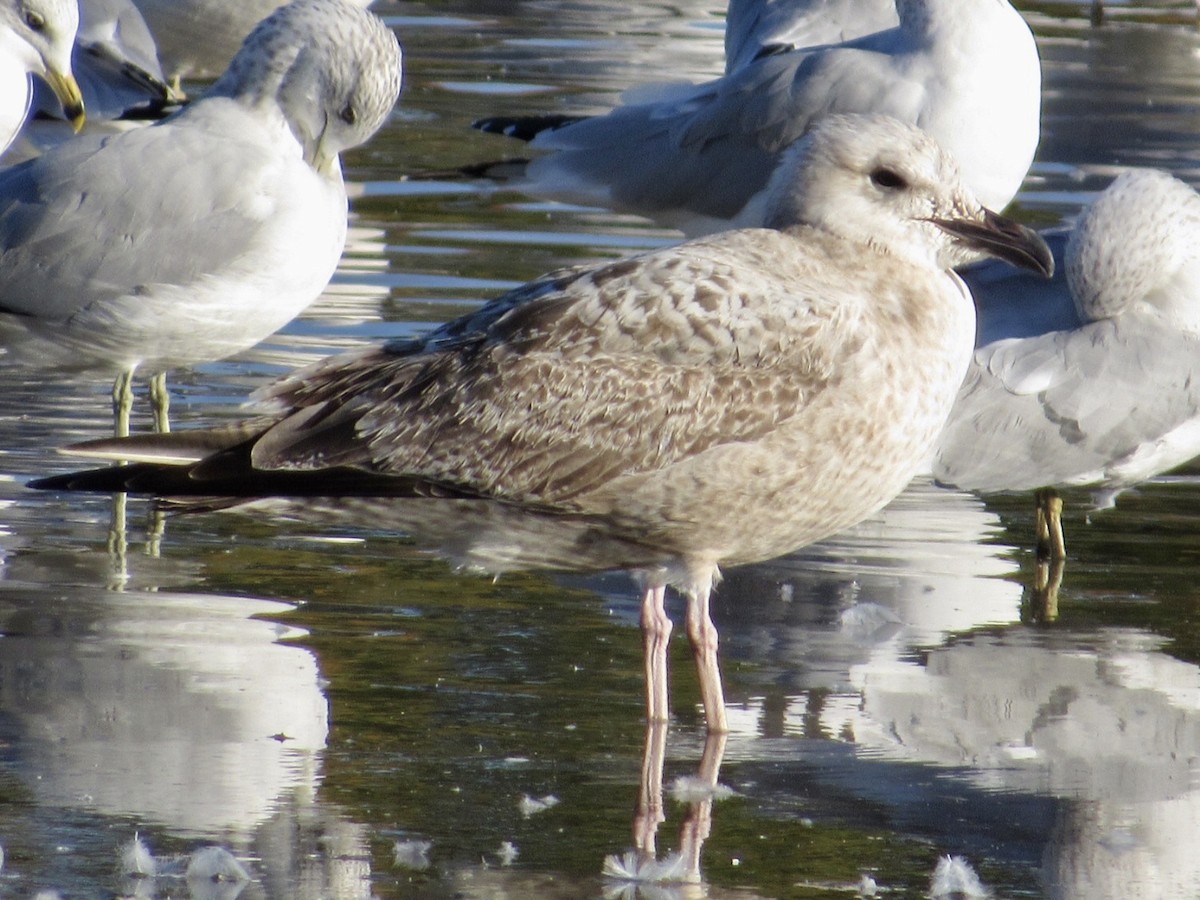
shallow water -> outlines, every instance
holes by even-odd
[[[0,626],[0,895],[263,897],[566,897],[618,895],[624,886],[600,875],[604,857],[627,850],[644,745],[637,604],[627,577],[512,573],[496,579],[461,571],[369,509],[352,516],[281,509],[158,517],[140,500],[117,516],[111,498],[32,494],[22,481],[72,466],[52,448],[107,431],[107,384],[28,379],[2,391]],[[1200,753],[1200,483],[1185,476],[1151,483],[1090,521],[1068,496],[1068,560],[1055,603],[1036,589],[1028,497],[988,502],[918,484],[874,521],[787,559],[728,573],[716,599],[732,725],[719,778],[733,793],[716,803],[700,862],[704,883],[643,896],[844,896],[868,874],[891,896],[925,896],[939,856],[964,856],[997,897],[1192,897],[1200,880],[1200,803],[1195,766]],[[721,69],[721,3],[505,2],[383,5],[406,47],[407,89],[389,129],[346,161],[356,194],[351,245],[335,283],[311,311],[271,342],[236,359],[171,376],[177,428],[233,417],[254,386],[299,363],[364,341],[414,333],[549,269],[666,243],[674,234],[630,217],[533,201],[503,186],[451,175],[457,167],[521,151],[466,124],[489,112],[605,109],[632,83],[713,75]],[[1089,26],[1084,3],[1023,4],[1040,40],[1046,72],[1045,139],[1017,211],[1037,225],[1064,222],[1122,165],[1158,165],[1199,184],[1200,39],[1183,6],[1115,5],[1102,29]],[[695,773],[704,745],[693,670],[683,636],[672,646],[674,722],[666,738],[666,782]],[[186,879],[188,855],[211,844],[231,850],[252,880]],[[123,878],[120,860],[136,835],[156,858],[158,878]],[[675,850],[695,808],[668,798],[659,851]]]

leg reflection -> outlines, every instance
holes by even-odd
[[[129,581],[128,558],[127,509],[128,494],[122,492],[112,494],[112,505],[107,540],[107,548],[109,559],[109,571],[105,589],[115,591],[124,591]]]
[[[1031,617],[1034,622],[1047,623],[1055,621],[1058,616],[1058,594],[1063,579],[1064,559],[1039,559],[1036,564],[1032,601]]]
[[[603,871],[608,878],[626,885],[646,884],[701,885],[700,863],[703,846],[711,831],[713,803],[720,796],[719,773],[725,749],[726,734],[708,732],[703,754],[695,777],[680,779],[674,791],[675,797],[687,803],[688,810],[680,831],[679,850],[659,860],[657,852],[657,830],[665,820],[663,800],[663,781],[667,727],[663,722],[649,722],[647,727],[638,797],[633,826],[635,849],[622,857],[610,856],[605,861]]]
[[[658,827],[665,819],[663,807],[663,776],[665,764],[665,751],[667,724],[662,721],[648,721],[646,731],[638,798],[633,827],[634,846],[637,852],[639,867],[657,861],[656,836]]]
[[[710,732],[707,736],[703,755],[697,772],[694,788],[690,791],[689,810],[681,829],[680,852],[689,881],[701,881],[700,864],[701,850],[711,831],[713,804],[719,793],[718,779],[727,739],[726,734]]]

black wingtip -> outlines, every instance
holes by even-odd
[[[555,114],[518,117],[490,117],[479,119],[472,123],[472,127],[483,132],[500,134],[526,142],[530,141],[542,132],[556,130],[581,121],[588,117],[575,115]]]
[[[73,492],[90,492],[109,493],[125,491],[139,465],[122,465],[68,473],[36,479],[26,483],[27,487],[36,490]]]

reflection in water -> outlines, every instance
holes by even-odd
[[[838,536],[774,562],[727,573],[713,604],[723,634],[730,631],[722,646],[730,657],[750,660],[761,666],[785,666],[788,682],[836,690],[846,685],[851,666],[873,659],[892,659],[944,642],[949,636],[978,628],[1012,623],[1020,620],[1021,587],[1012,580],[1018,569],[999,540],[1000,520],[975,497],[917,481],[879,514]]]
[[[0,890],[24,897],[46,888],[71,896],[112,895],[120,851],[137,832],[164,869],[153,885],[120,885],[133,895],[186,896],[186,862],[201,845],[226,845],[252,875],[239,898],[602,896],[601,860],[627,846],[643,754],[635,609],[626,582],[592,577],[553,582],[512,573],[494,583],[455,572],[389,533],[387,523],[304,523],[270,515],[169,518],[158,556],[148,554],[144,506],[131,502],[127,557],[115,569],[105,547],[109,504],[26,495],[18,482],[59,467],[49,448],[107,433],[105,383],[5,383],[0,395],[3,508],[4,577],[0,608],[0,836],[6,856]],[[855,532],[774,564],[729,572],[716,597],[735,721],[719,780],[737,793],[716,806],[695,892],[717,896],[796,896],[798,884],[854,886],[867,874],[887,896],[926,896],[939,854],[964,854],[996,896],[1193,897],[1196,843],[1194,696],[1200,644],[1192,614],[1199,521],[1195,486],[1170,484],[1129,497],[1075,537],[1056,623],[1034,629],[1020,589],[1033,564],[1017,551],[1028,531],[1020,511],[953,493],[912,492]],[[607,212],[540,203],[479,183],[398,181],[402,174],[449,169],[486,157],[495,145],[467,127],[474,117],[529,109],[531,88],[567,112],[609,109],[627,85],[719,74],[723,0],[691,4],[450,2],[383,6],[405,40],[409,85],[403,108],[371,147],[346,159],[348,181],[357,183],[351,254],[333,290],[286,332],[237,359],[178,374],[172,408],[183,427],[238,417],[245,396],[278,372],[365,340],[415,334],[539,273],[668,241],[672,234]],[[1088,28],[1080,4],[1019,2],[1037,32],[1047,75],[1042,149],[1017,206],[1039,227],[1066,220],[1123,165],[1161,165],[1195,184],[1200,133],[1200,34],[1176,12]],[[664,754],[666,784],[695,771],[703,749],[683,676]],[[271,643],[272,627],[247,616],[268,608],[235,595],[291,598],[268,613],[308,632],[307,649]],[[692,807],[667,795],[657,841],[661,858],[687,845],[675,836]],[[394,848],[399,841],[431,841],[425,870],[396,866]],[[184,735],[232,761],[220,773],[192,766]],[[192,770],[225,779],[216,803],[182,786]],[[516,807],[523,793],[563,802],[526,820]],[[310,748],[269,740],[306,720]],[[136,756],[139,786],[121,754],[153,740],[161,753]],[[155,587],[173,612],[174,625],[155,619]],[[316,719],[319,694],[329,696],[329,737]],[[1009,540],[994,510],[1021,523]],[[130,600],[99,591],[110,582],[134,593]],[[287,689],[282,664],[291,657],[297,680]],[[243,760],[256,781],[236,788]],[[157,699],[143,709],[139,685]],[[502,866],[505,842],[519,854]]]
[[[853,705],[854,674],[861,665],[895,665],[918,649],[941,645],[956,634],[1018,621],[1022,589],[1009,578],[1016,570],[1003,544],[988,542],[1000,532],[999,520],[975,497],[916,484],[883,512],[842,535],[777,562],[729,572],[717,596],[729,655],[789,667],[791,680],[832,693],[831,708]],[[238,513],[364,533],[404,534],[460,567],[496,573],[532,567],[571,570],[620,567],[654,562],[653,552],[626,541],[591,519],[539,516],[494,503],[366,498],[258,500],[232,508]],[[667,729],[660,725],[647,727],[633,828],[635,849],[624,857],[610,857],[604,868],[611,881],[636,885],[700,883],[701,850],[712,827],[712,805],[724,750],[724,737],[706,742],[676,851],[661,857],[657,849],[658,828],[663,821],[663,774],[666,758]],[[739,735],[780,734],[789,731],[761,718],[756,700],[732,708],[731,724]],[[800,718],[821,722],[820,733],[831,734],[823,720],[819,712],[805,708]],[[787,694],[769,707],[789,719]]]
[[[237,597],[159,592],[115,593],[77,588],[60,593],[51,603],[41,591],[7,584],[0,595],[0,703],[5,741],[10,749],[5,770],[27,790],[39,809],[82,810],[152,828],[165,825],[178,837],[229,843],[241,853],[268,837],[278,816],[286,814],[290,842],[298,812],[313,803],[328,727],[326,705],[312,653],[286,643],[304,632],[257,618],[289,611],[291,604]],[[164,856],[157,867],[159,887],[189,882],[192,896],[235,897],[245,885],[229,877],[234,861],[216,867],[216,849],[203,858]],[[38,839],[36,829],[20,839],[8,831],[4,843]],[[138,895],[153,896],[150,882],[138,880]],[[260,864],[268,878],[276,860],[263,856]]]
[[[169,824],[180,833],[201,836],[220,834],[245,841],[272,812],[281,797],[296,791],[313,793],[327,730],[327,712],[312,654],[279,641],[299,637],[301,632],[251,617],[285,611],[287,604],[242,598],[164,593],[78,593],[48,608],[36,593],[7,588],[0,596],[0,701],[22,747],[20,770],[42,805],[91,807],[109,814]]]
[[[1026,795],[1056,800],[1052,823],[1044,834],[1041,880],[1048,895],[1058,897],[1189,896],[1200,873],[1192,848],[1200,835],[1200,669],[1162,653],[1162,640],[1140,630],[1042,631],[1003,625],[1017,619],[1019,587],[993,577],[1012,565],[994,557],[989,564],[980,536],[996,529],[994,516],[962,496],[956,517],[936,503],[937,490],[916,488],[878,518],[807,555],[805,574],[791,571],[799,557],[755,571],[739,588],[775,578],[787,600],[762,606],[726,597],[734,621],[720,620],[732,656],[751,651],[762,666],[785,670],[805,688],[779,697],[751,698],[731,720],[741,737],[793,735],[847,741],[855,758],[816,775],[894,807],[893,816],[919,817],[942,847],[962,848],[954,829],[975,832],[994,811],[988,803],[961,806],[950,825],[919,811],[932,795],[889,789],[874,766],[880,759],[948,769],[965,794]],[[940,633],[920,628],[912,616],[919,608],[949,626]],[[733,758],[759,751],[740,741],[734,745]],[[957,556],[954,535],[975,552]],[[922,521],[921,505],[934,514]]]
[[[987,791],[1029,792],[1063,799],[1045,850],[1045,884],[1055,897],[1184,896],[1200,877],[1194,846],[1200,831],[1200,799],[1195,762],[1200,755],[1200,675],[1195,666],[1164,656],[1146,633],[1113,630],[1095,636],[1092,648],[1027,631],[1009,631],[1000,637],[981,635],[930,652],[924,664],[863,665],[851,674],[861,699],[858,711],[845,704],[831,710],[824,727],[831,733],[851,735],[863,754],[961,768],[962,779]]]

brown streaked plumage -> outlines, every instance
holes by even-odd
[[[925,463],[964,374],[973,346],[974,312],[968,291],[949,269],[980,248],[1033,268],[1049,268],[1049,251],[1034,233],[983,210],[961,185],[953,162],[921,131],[883,117],[832,117],[799,143],[775,177],[770,228],[731,232],[609,264],[548,275],[421,339],[333,357],[273,384],[260,394],[272,413],[240,428],[97,442],[77,448],[95,455],[170,460],[44,480],[39,487],[247,496],[352,492],[472,496],[590,519],[669,554],[670,564],[641,571],[650,718],[666,718],[665,648],[671,625],[663,609],[663,587],[673,583],[688,596],[688,631],[695,649],[709,728],[724,731],[725,717],[708,598],[718,566],[775,557],[842,529],[886,504]]]

